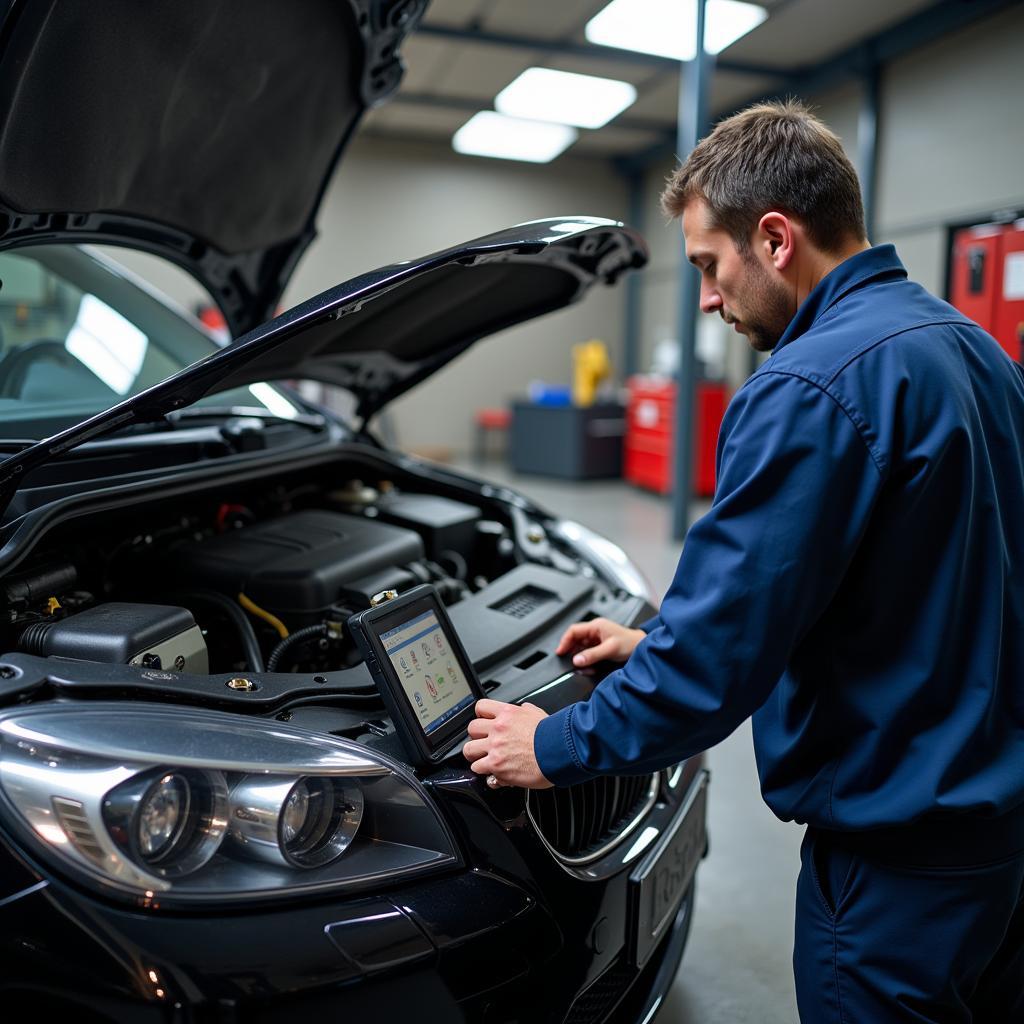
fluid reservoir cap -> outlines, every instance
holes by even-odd
[[[373,595],[370,600],[371,607],[376,607],[398,597],[398,591],[393,589],[379,592]]]

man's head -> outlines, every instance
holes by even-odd
[[[826,273],[851,254],[867,246],[858,178],[837,137],[799,102],[757,104],[719,123],[671,177],[661,197],[663,210],[671,217],[681,217],[688,257],[702,273],[701,310],[717,313],[743,333],[755,350],[773,349],[802,300]]]

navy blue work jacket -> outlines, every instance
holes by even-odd
[[[588,701],[575,704],[540,722],[534,743],[540,769],[555,784],[572,784],[597,774],[631,774],[663,767],[715,745],[753,714],[755,751],[764,799],[778,816],[826,828],[856,830],[897,826],[950,814],[992,817],[1024,804],[1024,373],[983,329],[911,281],[890,244],[857,253],[830,272],[806,298],[771,356],[734,396],[722,425],[718,452],[718,485],[711,509],[689,532],[675,576],[648,634],[625,665],[602,680]]]

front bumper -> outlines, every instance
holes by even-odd
[[[507,817],[480,783],[453,772],[437,794],[470,848],[470,869],[364,899],[288,905],[247,912],[155,914],[101,903],[57,880],[0,905],[0,998],[14,1020],[51,1010],[81,1021],[177,1024],[219,1024],[324,1018],[388,1022],[414,1015],[418,1022],[499,1024],[516,1021],[593,1024],[609,1020],[649,1022],[674,977],[688,935],[693,899],[692,874],[683,879],[671,918],[642,967],[635,965],[630,877],[649,859],[646,854],[605,879],[574,877],[552,858],[522,815]],[[682,790],[704,785],[706,775],[692,762]],[[674,823],[692,802],[685,794],[668,820]]]

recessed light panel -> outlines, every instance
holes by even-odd
[[[696,55],[696,0],[613,0],[585,25],[586,39],[593,43],[683,60],[692,60]],[[769,16],[763,7],[740,0],[707,0],[705,24],[705,51],[713,54],[719,52],[763,22]]]
[[[458,153],[539,163],[550,162],[576,140],[578,133],[574,128],[561,124],[515,118],[491,111],[482,111],[475,115],[454,134],[452,141],[453,147]]]
[[[527,69],[496,96],[495,107],[499,112],[516,117],[547,121],[593,129],[600,128],[636,101],[636,88],[627,82],[536,67]]]

